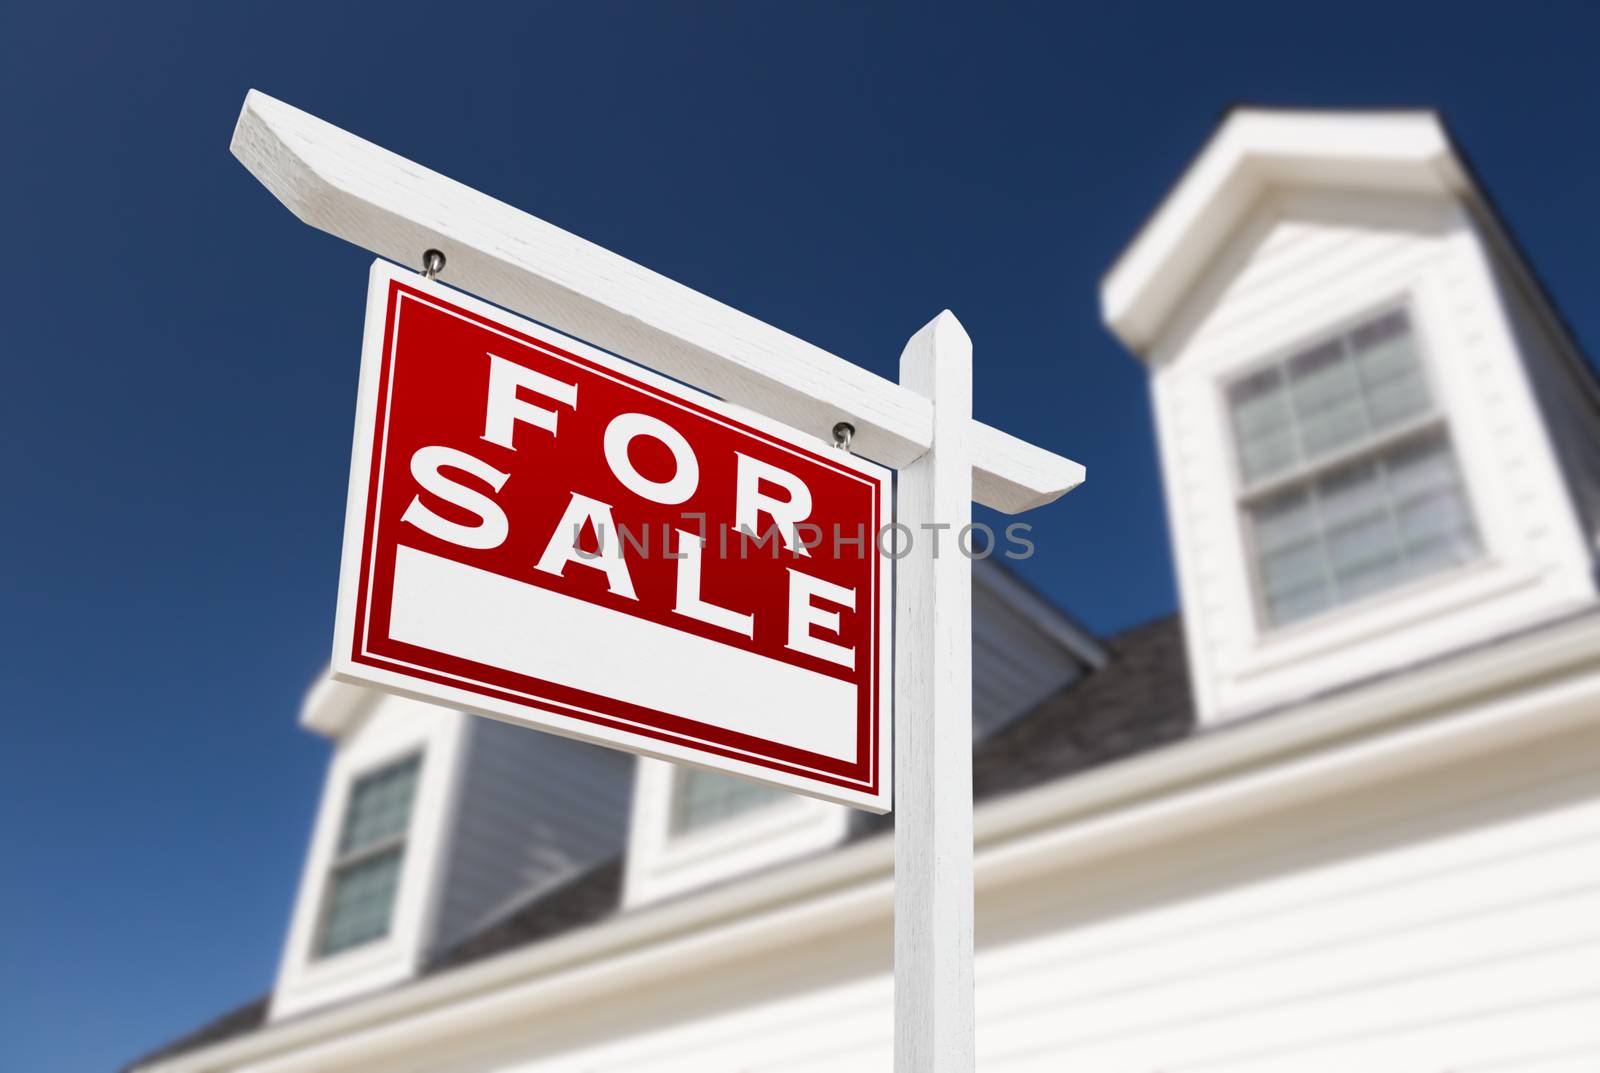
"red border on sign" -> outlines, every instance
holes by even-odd
[[[396,333],[403,300],[414,300],[512,338],[525,345],[695,413],[867,486],[871,494],[871,532],[880,528],[883,481],[660,388],[391,278],[387,288],[360,558],[360,568],[350,655],[352,662],[589,724],[790,775],[876,796],[880,789],[882,637],[880,632],[882,564],[875,547],[867,553],[871,561],[870,666],[856,714],[856,761],[851,763],[668,713],[624,702],[381,637],[369,638],[375,599],[382,601],[387,587],[373,583],[391,387],[397,374]]]

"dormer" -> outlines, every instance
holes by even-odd
[[[629,907],[653,902],[775,866],[838,846],[858,830],[852,809],[714,772],[643,758],[637,767],[623,897]],[[994,559],[973,562],[973,728],[975,741],[992,734],[1107,660],[1106,652],[1090,635]]]
[[[311,688],[301,712],[301,724],[333,742],[333,750],[271,1003],[270,1017],[276,1020],[400,983],[416,975],[431,959],[570,876],[621,853],[632,777],[630,758],[621,753],[323,678]]]
[[[1101,298],[1107,325],[1148,366],[1196,701],[1202,723],[1219,724],[1392,671],[1566,614],[1595,601],[1596,518],[1600,518],[1600,397],[1585,362],[1433,112],[1361,113],[1242,109],[1232,112],[1103,280]]]

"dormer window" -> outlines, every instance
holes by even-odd
[[[325,957],[383,938],[389,932],[421,761],[420,754],[415,754],[360,777],[352,786],[330,872],[324,911],[315,944],[316,957]]]
[[[780,790],[713,772],[686,767],[677,771],[673,780],[671,818],[671,833],[675,838],[721,823],[745,813],[783,803],[792,796]]]
[[[1226,391],[1260,614],[1266,627],[1280,627],[1478,557],[1481,545],[1441,413],[1432,399],[1407,311],[1396,308],[1232,381]]]
[[[841,843],[847,834],[850,809],[720,773],[644,758],[637,767],[629,850],[626,856],[624,902],[630,907],[681,894],[802,857]]]

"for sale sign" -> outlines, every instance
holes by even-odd
[[[889,514],[889,472],[796,432],[730,407],[610,354],[380,262],[372,266],[333,661],[335,676],[593,742],[730,772],[876,811],[889,809],[888,587],[878,541]]]

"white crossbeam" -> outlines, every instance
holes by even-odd
[[[443,281],[630,358],[741,406],[824,439],[841,419],[855,425],[854,451],[899,470],[929,451],[933,433],[933,410],[928,398],[493,198],[372,144],[299,109],[252,89],[246,97],[231,143],[232,153],[300,220],[400,264],[419,265],[424,251],[436,247],[448,257]],[[974,500],[1009,514],[1047,504],[1084,481],[1083,466],[976,421],[971,423]]]

